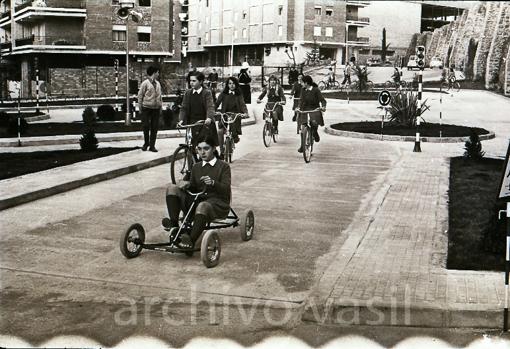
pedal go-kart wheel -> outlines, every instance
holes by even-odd
[[[137,222],[129,227],[126,231],[122,233],[120,241],[120,250],[123,255],[127,258],[132,258],[137,257],[140,253],[142,249],[142,245],[145,240],[145,231],[142,225]]]
[[[246,210],[243,215],[240,219],[239,226],[240,230],[241,238],[244,241],[248,241],[252,239],[254,231],[254,215],[252,210]]]
[[[201,250],[200,252],[202,261],[207,268],[215,267],[219,263],[219,259],[221,254],[221,246],[220,239],[217,233],[213,230],[207,230],[204,234],[201,244]]]

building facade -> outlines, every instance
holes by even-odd
[[[177,2],[158,0],[136,0],[134,9],[143,15],[142,20],[137,23],[130,19],[122,19],[116,14],[120,7],[119,0],[0,0],[0,52],[4,76],[21,81],[22,96],[33,95],[36,68],[39,72],[39,79],[45,83],[49,93],[56,94],[89,95],[110,95],[114,88],[114,66],[117,60],[120,67],[119,83],[121,88],[125,88],[126,38],[129,43],[130,77],[138,81],[145,75],[143,67],[155,62],[159,64],[176,62],[180,63],[180,22],[177,15],[181,5]],[[178,31],[179,41],[175,44],[176,38],[175,31]],[[178,7],[176,13],[174,6]]]
[[[359,9],[369,5],[369,1],[307,0],[251,0],[245,1],[223,0],[189,0],[188,11],[187,56],[193,65],[229,66],[233,62],[237,66],[246,61],[253,65],[284,65],[299,64],[309,58],[313,49],[318,50],[318,59],[343,62],[351,55],[355,55],[358,50],[369,45],[369,38],[358,36],[358,29],[369,24],[369,18],[359,16]]]

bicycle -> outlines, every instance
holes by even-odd
[[[198,157],[192,144],[192,128],[198,126],[206,127],[203,120],[201,120],[193,124],[185,125],[177,125],[177,130],[186,129],[185,138],[185,142],[178,147],[175,151],[171,162],[170,171],[172,183],[175,184],[180,180],[189,180],[190,178],[191,170],[194,164],[198,162]]]
[[[389,80],[385,82],[385,87],[386,89],[393,88],[397,89],[406,88],[407,84],[407,82],[403,80],[397,82],[393,80]]]
[[[313,148],[314,139],[312,129],[310,122],[310,114],[318,112],[322,112],[320,108],[316,108],[316,109],[308,111],[301,111],[298,109],[295,110],[298,114],[298,121],[301,125],[300,129],[301,137],[301,148],[303,156],[305,163],[309,163],[311,159]],[[302,122],[300,115],[302,114],[306,114],[306,122]]]
[[[461,88],[460,86],[460,83],[457,81],[455,77],[449,77],[445,82],[444,78],[441,83],[441,89],[447,91],[454,90],[452,91],[459,92]]]
[[[335,81],[323,80],[318,83],[318,87],[321,91],[327,89],[341,89],[340,83],[336,80]]]
[[[272,139],[276,144],[278,140],[278,133],[276,133],[275,127],[273,121],[274,117],[273,114],[276,110],[277,105],[282,105],[282,102],[268,102],[264,109],[263,118],[265,121],[263,129],[263,140],[265,147],[269,147]],[[272,109],[267,108],[273,103]]]
[[[230,130],[230,125],[236,121],[238,117],[242,117],[246,114],[240,113],[227,112],[225,113],[217,112],[216,115],[220,116],[220,122],[224,123],[225,129],[224,140],[222,152],[224,156],[224,160],[231,164],[233,152],[235,148],[235,144],[233,136]]]

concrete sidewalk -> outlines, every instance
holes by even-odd
[[[74,189],[86,185],[113,178],[166,163],[171,161],[173,153],[179,144],[183,142],[184,133],[173,130],[159,132],[157,141],[158,153],[144,152],[139,149],[118,154],[46,170],[0,181],[0,210]],[[79,141],[75,136],[63,136],[59,137],[40,137],[29,146],[22,148],[3,147],[2,151],[25,149],[29,151],[41,150],[40,145],[48,145],[60,148],[64,145],[75,144]],[[98,141],[103,142],[123,141],[124,145],[135,146],[140,144],[139,140],[143,140],[142,132],[130,132],[132,133],[98,135]],[[256,120],[253,116],[242,121],[243,126],[255,124]],[[34,145],[40,146],[35,150]],[[132,140],[138,140],[135,144]]]

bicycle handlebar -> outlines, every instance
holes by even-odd
[[[185,191],[190,195],[195,196],[199,196],[205,194],[206,190],[206,187],[204,187],[204,189],[200,192],[194,193],[188,190]]]
[[[295,111],[299,113],[309,113],[317,111],[321,111],[321,108],[317,108],[313,110],[303,111],[299,110],[301,109],[296,109]]]
[[[177,124],[176,129],[183,129],[198,126],[204,125],[205,123],[205,121],[204,120],[200,120],[193,124],[183,125],[181,125]]]
[[[226,112],[224,113],[218,112],[217,111],[215,115],[219,115],[220,116],[222,121],[227,124],[231,124],[235,122],[237,118],[245,115],[247,114],[242,113]],[[233,116],[233,117],[230,121],[225,119],[225,116]]]
[[[276,102],[267,102],[264,108],[265,111],[275,111],[276,106],[278,105],[282,105],[284,104],[280,101]],[[267,109],[268,104],[271,104],[269,103],[274,103],[274,104],[272,108],[273,109]]]

